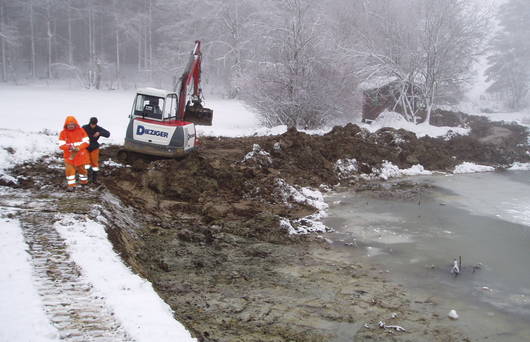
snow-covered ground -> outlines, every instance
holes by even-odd
[[[111,132],[111,138],[105,141],[121,144],[124,138],[129,116],[135,95],[135,91],[103,91],[61,88],[53,88],[34,86],[0,86],[0,103],[2,103],[2,120],[0,127],[9,129],[22,130],[26,132],[39,132],[46,130],[53,132],[59,132],[62,128],[66,116],[71,115],[75,116],[81,124],[86,124],[92,116],[98,117],[100,125]],[[252,135],[260,126],[255,114],[237,101],[220,99],[207,99],[205,105],[214,110],[214,127],[198,127],[199,134],[208,135],[233,136]]]
[[[29,256],[26,252],[27,247],[24,241],[18,221],[13,219],[0,218],[0,341],[32,341],[36,342],[47,341],[58,341],[57,331],[49,322],[42,308],[43,304],[39,297],[32,278],[32,267],[30,263]]]
[[[362,124],[361,126],[367,129],[371,132],[374,132],[385,127],[391,127],[397,129],[403,129],[415,133],[418,138],[425,136],[436,137],[441,137],[449,135],[466,135],[469,133],[469,129],[460,127],[440,127],[423,124],[415,124],[406,120],[401,114],[393,112],[383,112],[370,124]]]
[[[149,282],[132,273],[122,262],[119,256],[115,253],[106,233],[104,226],[91,220],[87,220],[71,215],[66,215],[54,225],[69,247],[69,252],[87,278],[91,280],[95,290],[100,296],[104,297],[127,333],[136,341],[193,341],[190,335],[182,325],[174,320],[170,307],[160,299]]]
[[[530,108],[523,110],[515,112],[504,112],[488,113],[481,111],[475,106],[469,106],[469,111],[466,112],[473,115],[483,116],[487,118],[492,121],[503,121],[507,123],[516,123],[522,126],[524,126],[530,129]],[[527,142],[530,144],[530,135]]]
[[[0,179],[13,182],[13,178],[5,173],[5,170],[25,161],[32,161],[38,159],[43,155],[52,153],[58,151],[57,136],[19,130],[13,130],[0,128]]]

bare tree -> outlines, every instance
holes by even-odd
[[[360,79],[371,79],[375,77],[384,77],[391,78],[397,82],[395,104],[392,109],[399,109],[407,119],[415,122],[420,112],[424,112],[428,124],[433,106],[454,101],[458,96],[459,91],[468,78],[471,65],[480,52],[480,47],[486,32],[487,17],[464,0],[413,0],[406,2],[394,0],[372,0],[353,4],[349,9],[353,19],[351,23],[345,22],[356,37],[350,40],[344,39],[338,43],[346,57],[351,58]]]
[[[256,45],[260,37],[258,33],[265,31],[263,12],[259,11],[260,8],[250,1],[241,1],[235,0],[221,1],[217,0],[209,4],[218,10],[213,11],[208,21],[213,23],[211,31],[205,30],[208,35],[207,51],[216,55],[215,61],[227,72],[222,77],[226,77],[229,97],[233,98],[238,96],[239,92],[238,81],[243,75],[246,65],[249,60],[254,60]]]
[[[35,31],[35,25],[34,4],[33,0],[29,0],[28,4],[29,8],[30,39],[31,57],[31,76],[32,78],[36,78],[36,64]]]
[[[46,31],[47,53],[47,78],[50,79],[52,78],[52,47],[54,36],[52,30],[52,19],[53,21],[51,10],[52,12],[52,4],[51,0],[46,0],[45,8],[46,16]]]
[[[447,102],[456,98],[455,91],[461,89],[462,84],[469,79],[469,72],[474,61],[482,53],[481,49],[487,30],[488,18],[474,6],[470,6],[468,1],[462,0],[447,0],[442,2],[434,0],[428,0],[421,3],[421,12],[423,20],[423,33],[421,41],[421,45],[424,56],[421,74],[422,78],[419,83],[426,108],[426,117],[425,122],[429,124],[432,109],[435,104]]]
[[[7,81],[7,48],[10,40],[12,40],[12,33],[8,26],[6,22],[5,13],[5,4],[4,0],[0,0],[0,45],[1,53],[2,75],[2,81],[5,82]]]
[[[393,108],[414,122],[420,114],[430,113],[432,107],[455,99],[466,80],[466,75],[480,40],[481,17],[463,0],[244,0],[197,0],[192,2],[181,0],[27,0],[18,2],[0,1],[0,57],[2,80],[6,79],[9,68],[29,69],[31,77],[37,78],[41,66],[48,66],[43,74],[51,77],[66,77],[73,72],[88,87],[100,87],[128,82],[132,85],[139,81],[155,86],[168,86],[172,76],[183,68],[193,40],[203,40],[205,82],[215,83],[230,97],[240,96],[260,111],[267,125],[284,124],[301,127],[315,127],[339,118],[351,118],[358,107],[358,82],[386,76],[397,81]]]
[[[265,40],[268,52],[263,61],[257,63],[253,66],[254,72],[248,73],[242,84],[243,94],[243,99],[258,109],[264,124],[271,126],[283,124],[288,126],[313,128],[322,126],[329,113],[324,97],[321,77],[327,65],[318,53],[319,35],[319,19],[317,14],[315,2],[300,0],[285,0],[278,2],[275,12],[276,16],[275,24],[267,34]]]

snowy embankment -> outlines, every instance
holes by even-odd
[[[105,298],[107,303],[115,314],[116,318],[135,341],[196,341],[180,323],[174,320],[172,310],[155,292],[150,282],[141,278],[124,265],[119,256],[114,252],[104,227],[99,223],[73,215],[64,215],[61,220],[56,223],[55,227],[67,244],[69,253],[80,268],[82,273],[89,279],[94,286],[94,292]],[[98,217],[101,221],[105,222],[104,217]]]

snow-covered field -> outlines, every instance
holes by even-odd
[[[75,116],[81,124],[86,124],[92,116],[98,117],[100,125],[111,132],[111,137],[108,142],[122,144],[124,138],[129,116],[135,95],[135,91],[111,91],[79,90],[64,88],[52,88],[33,86],[0,86],[0,103],[2,103],[2,120],[0,127],[9,129],[22,130],[26,132],[39,132],[46,130],[53,132],[59,132],[62,128],[66,116],[71,115]],[[198,127],[199,134],[208,135],[233,136],[250,135],[260,128],[256,115],[237,101],[218,99],[207,99],[205,106],[214,109],[214,127]]]

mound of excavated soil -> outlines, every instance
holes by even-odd
[[[506,165],[516,161],[528,161],[525,130],[519,126],[489,123],[479,118],[472,120],[468,119],[468,124],[473,128],[470,136],[457,136],[450,139],[424,137],[419,139],[411,132],[386,128],[372,134],[352,124],[336,128],[322,136],[309,135],[292,129],[280,136],[236,138],[205,138],[200,149],[181,160],[136,161],[130,167],[111,169],[104,183],[117,195],[127,203],[157,215],[165,215],[169,217],[191,216],[204,223],[215,223],[244,222],[246,226],[262,226],[261,232],[244,231],[244,234],[271,236],[269,229],[276,229],[278,216],[297,218],[309,214],[314,209],[304,204],[294,203],[287,204],[279,192],[277,180],[282,179],[288,183],[303,186],[335,185],[340,182],[336,170],[336,162],[340,159],[357,159],[358,173],[371,173],[374,168],[379,168],[385,159],[402,168],[407,168],[419,163],[429,170],[451,171],[457,164],[466,161],[492,165]],[[253,144],[257,144],[262,148],[252,152]],[[113,154],[115,149],[107,149],[106,154]]]

